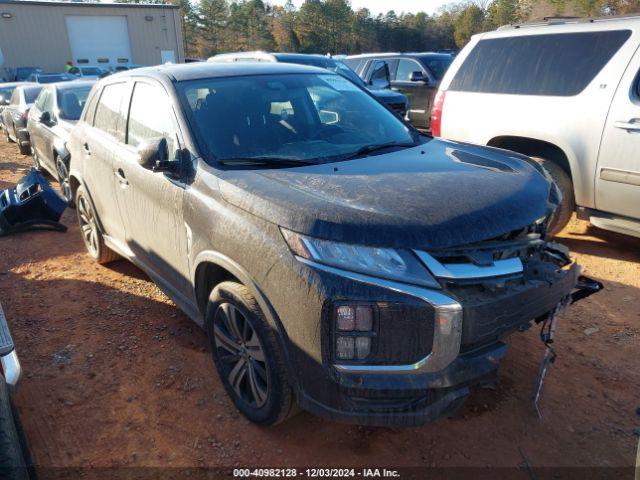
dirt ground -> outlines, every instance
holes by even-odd
[[[536,418],[531,402],[538,363],[543,351],[536,328],[510,338],[511,347],[501,369],[501,383],[498,389],[476,391],[454,417],[419,428],[402,429],[361,427],[334,423],[303,413],[274,428],[256,427],[237,414],[212,366],[204,332],[179,311],[141,271],[123,260],[106,267],[97,265],[86,256],[73,210],[66,210],[62,221],[70,227],[67,233],[32,232],[0,239],[0,298],[10,324],[25,374],[15,396],[35,463],[41,467],[120,467],[143,466],[172,467],[213,466],[467,466],[550,467],[573,466],[633,466],[635,459],[640,420],[640,240],[604,232],[575,219],[560,236],[589,275],[604,282],[606,290],[572,307],[559,322],[556,341],[559,358],[548,374],[542,401],[543,420]],[[8,187],[23,175],[31,160],[16,153],[16,146],[0,143],[0,189]]]

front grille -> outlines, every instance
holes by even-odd
[[[436,278],[445,286],[449,284],[482,284],[495,279],[503,280],[507,277],[516,277],[521,276],[524,270],[524,265],[535,252],[542,250],[546,244],[536,224],[531,226],[511,232],[496,238],[473,244],[441,249],[414,250],[418,256]]]

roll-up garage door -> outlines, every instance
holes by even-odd
[[[72,56],[72,60],[75,65],[80,65],[84,64],[102,66],[132,63],[130,42],[126,16],[66,16],[66,23]]]

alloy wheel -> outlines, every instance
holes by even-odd
[[[98,237],[99,233],[92,207],[84,196],[79,196],[77,208],[78,208],[78,216],[83,239],[87,248],[93,256],[98,256],[99,250],[99,241]]]
[[[62,191],[64,198],[69,202],[72,198],[68,171],[67,167],[63,160],[58,157],[56,160],[56,168],[58,175],[58,181]]]
[[[260,408],[267,402],[269,394],[269,381],[268,368],[265,358],[265,352],[256,332],[247,316],[232,303],[222,303],[218,307],[213,320],[214,339],[217,356],[224,376],[240,400],[253,408]]]

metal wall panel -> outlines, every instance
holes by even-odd
[[[184,52],[179,9],[173,6],[125,5],[104,4],[0,1],[0,48],[3,53],[4,65],[0,67],[0,76],[2,76],[2,67],[38,66],[48,71],[62,71],[66,62],[72,59],[65,19],[68,15],[84,15],[127,16],[132,58],[132,63],[144,65],[153,65],[161,62],[161,50],[174,50],[178,62],[184,62]]]

